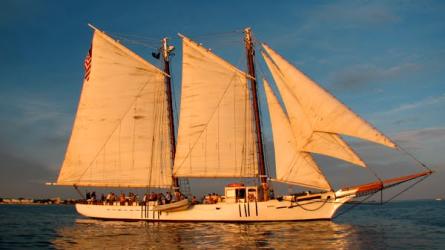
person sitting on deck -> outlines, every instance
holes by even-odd
[[[157,205],[164,205],[165,203],[165,196],[161,193],[160,192],[157,196]]]
[[[128,205],[132,206],[131,205],[133,204],[134,200],[134,194],[131,192],[129,192],[128,199]]]
[[[107,204],[110,204],[111,200],[111,193],[108,193],[105,199]]]
[[[90,205],[91,204],[95,203],[96,199],[96,195],[95,192],[90,192],[92,193],[87,193],[87,197],[89,197],[89,199],[87,199],[87,201]]]
[[[191,203],[192,205],[199,204],[198,199],[197,201],[196,196],[193,196],[192,199]]]
[[[210,204],[210,194],[206,195],[205,195],[202,200],[202,203],[205,204]]]
[[[110,205],[113,205],[116,200],[116,196],[114,192],[111,192],[110,198],[109,203],[110,201]]]
[[[210,195],[210,200],[211,204],[216,204],[218,202],[219,198],[217,194],[216,193],[212,193],[211,197]]]
[[[187,195],[186,197],[185,195],[181,193],[180,196],[179,200],[182,200],[187,199]]]
[[[121,193],[119,199],[120,205],[125,205],[126,199],[126,198],[124,193]]]
[[[169,191],[167,191],[166,194],[165,199],[165,203],[168,204],[172,201],[172,197]]]
[[[149,201],[157,201],[158,199],[158,195],[156,193],[152,192],[151,193],[149,197]]]
[[[179,190],[175,190],[174,195],[175,200],[174,198],[175,201],[180,201],[181,199],[182,194],[181,193]]]

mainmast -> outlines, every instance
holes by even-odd
[[[162,46],[161,51],[164,64],[164,71],[168,76],[165,77],[165,81],[167,94],[168,109],[169,115],[168,114],[169,120],[170,135],[171,153],[171,159],[174,160],[175,156],[176,143],[175,142],[174,116],[173,113],[172,90],[170,72],[170,64],[169,62],[170,52],[173,51],[174,47],[168,45],[168,39],[163,37],[162,42]],[[175,190],[179,188],[179,183],[178,178],[172,176],[174,186]]]
[[[264,157],[261,127],[258,100],[257,89],[257,85],[255,72],[254,59],[254,51],[252,38],[251,33],[251,28],[245,28],[244,32],[245,34],[245,43],[247,60],[248,72],[251,77],[249,77],[251,85],[252,97],[254,115],[256,132],[257,138],[258,162],[258,172],[262,186],[264,200],[268,200],[268,188]]]

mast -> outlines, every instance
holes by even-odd
[[[161,51],[164,64],[164,71],[168,76],[165,77],[165,80],[167,95],[169,118],[170,137],[171,151],[171,158],[174,162],[176,145],[175,140],[174,117],[173,115],[172,90],[170,72],[170,66],[169,59],[170,53],[174,48],[173,46],[169,47],[167,38],[162,38],[162,46]],[[179,183],[178,178],[172,176],[173,183],[175,189],[179,189]]]
[[[268,200],[268,188],[263,149],[262,135],[261,128],[259,110],[257,90],[257,85],[255,72],[254,59],[254,51],[252,38],[251,33],[251,28],[244,28],[245,38],[245,42],[248,72],[251,77],[250,80],[251,86],[253,107],[257,139],[258,159],[258,172],[260,179],[262,185],[263,191],[264,200]]]

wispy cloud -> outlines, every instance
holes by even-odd
[[[361,28],[365,25],[380,25],[397,22],[401,19],[395,12],[391,6],[387,4],[371,2],[367,3],[359,2],[361,3],[341,2],[333,2],[331,3],[319,5],[311,11],[308,12],[308,17],[299,30],[299,32],[308,31],[335,22],[336,24],[335,28],[338,29]]]
[[[401,132],[395,135],[394,138],[398,141],[402,142],[403,143],[411,144],[419,142],[440,141],[445,142],[445,128],[443,127],[438,127],[436,128],[426,128],[410,130]]]
[[[347,53],[352,49],[347,46],[339,46],[331,41],[335,40],[330,32],[334,31],[337,36],[339,31],[359,29],[360,30],[378,27],[392,23],[398,22],[400,18],[392,5],[383,3],[365,2],[336,1],[334,2],[328,2],[321,4],[314,4],[303,11],[299,5],[293,12],[296,25],[279,27],[275,25],[271,26],[269,22],[264,24],[270,28],[274,35],[268,38],[268,42],[282,48],[290,47],[292,48],[299,47],[309,47],[318,48],[325,51],[341,53]]]
[[[423,108],[432,105],[438,104],[445,103],[445,93],[442,94],[437,96],[431,96],[414,102],[402,104],[392,109],[382,112],[374,114],[374,116],[389,116],[403,112],[409,111],[411,110]]]
[[[393,66],[388,68],[378,67],[374,65],[368,65],[370,64],[351,66],[353,67],[340,71],[336,72],[331,76],[332,81],[331,81],[334,88],[355,90],[356,89],[365,87],[369,85],[392,79],[410,74],[419,70],[422,66],[418,64],[412,63],[404,63],[402,64]]]

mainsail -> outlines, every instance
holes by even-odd
[[[273,76],[284,102],[292,128],[299,141],[299,149],[304,151],[323,154],[344,160],[360,166],[365,166],[365,164],[341,138],[339,134],[347,135],[367,140],[393,148],[397,146],[392,141],[374,128],[368,123],[353,112],[343,104],[279,55],[268,46],[263,44],[265,50],[267,55],[263,52],[262,54]]]
[[[269,110],[271,121],[275,153],[276,179],[278,181],[324,190],[330,190],[331,188],[328,182],[323,174],[320,170],[310,154],[304,151],[300,151],[297,144],[298,140],[293,133],[292,130],[289,119],[282,109],[277,99],[267,81],[264,79],[264,86]]]
[[[172,163],[170,150],[166,94],[164,81],[167,76],[161,71],[134,53],[99,30],[95,30],[92,43],[92,55],[89,78],[85,79],[72,133],[60,174],[56,182],[60,185],[99,186],[128,187],[167,187],[172,185],[171,173]]]
[[[173,174],[177,177],[252,177],[257,175],[257,151],[255,143],[255,131],[253,123],[253,116],[246,74],[200,45],[181,35],[183,43],[183,58],[181,104],[177,147]]]

